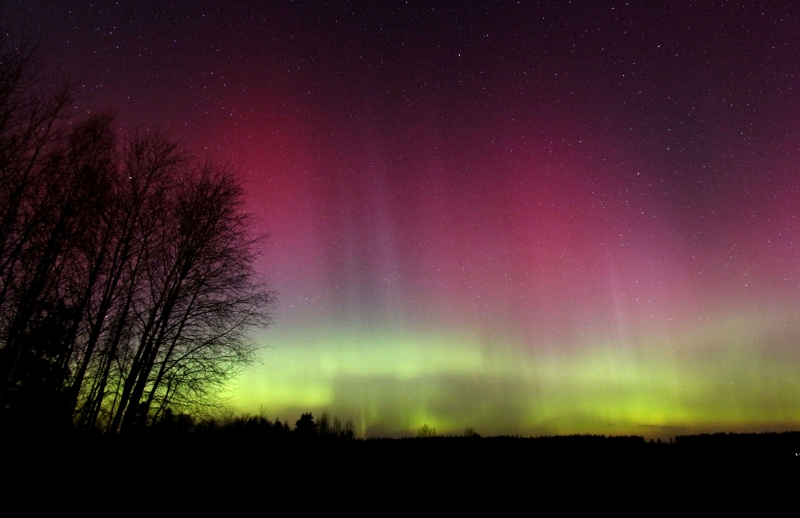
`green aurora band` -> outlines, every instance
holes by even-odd
[[[231,402],[241,411],[255,413],[263,410],[272,418],[295,420],[301,412],[328,413],[353,421],[360,436],[412,436],[424,424],[435,427],[440,434],[459,434],[471,426],[483,435],[514,434],[529,436],[582,433],[660,437],[715,431],[759,431],[797,428],[800,421],[800,350],[787,344],[800,334],[800,326],[787,326],[788,318],[747,314],[696,324],[679,335],[665,333],[643,336],[631,343],[587,342],[575,347],[553,347],[538,351],[525,350],[508,338],[490,344],[469,331],[415,332],[395,328],[365,333],[362,329],[331,329],[296,338],[273,333],[265,335],[273,346],[263,351],[263,363],[243,376]]]

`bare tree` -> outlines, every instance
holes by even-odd
[[[169,405],[203,400],[200,396],[208,387],[223,384],[236,370],[254,360],[254,345],[247,339],[246,330],[271,323],[268,310],[274,303],[274,295],[265,286],[254,281],[255,246],[258,240],[248,237],[249,221],[241,207],[243,191],[233,172],[210,164],[200,166],[189,163],[169,205],[168,222],[159,229],[158,245],[146,267],[147,285],[146,302],[140,305],[138,317],[142,329],[111,427],[130,430],[142,416],[148,416],[155,401],[162,408]]]
[[[242,207],[244,192],[233,170],[196,160],[159,133],[140,132],[119,144],[113,133],[111,116],[67,117],[70,91],[64,87],[49,93],[30,73],[30,53],[0,48],[0,404],[0,410],[40,406],[22,395],[36,393],[55,403],[51,412],[82,427],[104,426],[108,431],[130,431],[170,408],[190,410],[207,403],[224,383],[255,358],[255,344],[247,337],[250,328],[268,325],[275,296],[257,277],[253,267],[259,239],[251,235],[251,224]]]
[[[79,177],[93,167],[80,161],[88,156],[76,149],[80,132],[92,130],[85,126],[72,132],[76,139],[68,139],[63,123],[68,115],[71,96],[68,85],[61,83],[54,87],[42,79],[32,62],[32,52],[25,48],[16,48],[2,40],[0,47],[0,398],[4,409],[11,400],[19,399],[22,387],[30,388],[29,397],[46,385],[58,387],[63,384],[64,370],[58,368],[63,342],[68,339],[71,310],[60,298],[58,282],[65,270],[67,249],[74,238],[86,192]],[[42,406],[41,397],[34,397],[37,401],[33,406]],[[102,161],[102,154],[96,154],[94,159]]]
[[[422,438],[429,438],[436,437],[437,433],[435,427],[431,427],[425,424],[417,430],[417,437]]]

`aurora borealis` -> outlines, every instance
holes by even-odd
[[[669,2],[663,5],[641,2],[322,2],[9,2],[0,11],[9,38],[36,39],[48,71],[75,77],[83,106],[115,112],[122,129],[165,127],[199,154],[236,165],[247,183],[250,212],[270,239],[261,256],[262,271],[280,295],[273,325],[255,338],[264,345],[262,362],[231,384],[231,404],[240,411],[259,412],[293,422],[304,411],[329,412],[354,421],[361,436],[413,434],[424,423],[450,434],[472,427],[482,434],[634,434],[659,437],[708,431],[780,431],[800,428],[800,8],[787,3]]]

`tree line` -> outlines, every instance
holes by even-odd
[[[214,402],[214,395],[239,369],[253,362],[256,346],[247,336],[250,328],[269,325],[275,295],[254,272],[259,236],[252,234],[251,221],[242,208],[244,190],[233,169],[193,158],[161,132],[142,131],[120,138],[115,134],[112,115],[75,113],[71,87],[45,79],[34,64],[32,51],[0,41],[0,426],[64,426],[124,433],[157,421],[166,412],[195,411]]]
[[[324,411],[316,422],[312,413],[303,413],[295,423],[294,429],[291,428],[288,421],[283,422],[278,418],[273,421],[262,415],[254,416],[246,414],[242,415],[231,415],[224,417],[210,417],[198,419],[187,413],[175,414],[168,408],[158,421],[148,429],[152,436],[185,436],[190,434],[200,437],[226,436],[230,437],[263,439],[270,438],[278,439],[283,438],[312,439],[319,438],[327,440],[355,440],[356,436],[354,424],[351,419],[344,422]]]

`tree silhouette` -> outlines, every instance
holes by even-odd
[[[480,438],[480,434],[476,432],[474,428],[470,427],[467,427],[464,432],[464,437],[473,438]]]
[[[81,118],[68,113],[71,97],[67,86],[52,89],[32,69],[30,52],[0,44],[0,417],[8,423],[38,411],[63,424],[127,432],[165,416],[210,404],[218,388],[255,357],[255,344],[246,337],[251,327],[268,325],[275,296],[255,275],[256,248],[261,239],[251,233],[249,218],[241,208],[244,192],[234,170],[208,162],[199,162],[158,132],[140,132],[119,141],[112,130],[113,117],[104,114]]]
[[[431,427],[425,423],[417,432],[417,436],[420,438],[427,438],[436,437],[437,433],[435,427]]]
[[[316,437],[319,433],[318,428],[318,424],[314,422],[314,419],[312,413],[304,413],[299,420],[296,421],[295,432],[299,437]]]
[[[63,246],[70,230],[66,220],[58,215],[60,191],[57,187],[60,170],[51,150],[63,142],[64,133],[58,122],[66,117],[71,98],[67,85],[46,89],[39,73],[32,65],[32,50],[22,47],[15,48],[4,41],[0,41],[0,342],[2,349],[0,356],[0,401],[7,407],[9,401],[19,401],[32,383],[37,385],[42,378],[31,371],[42,372],[43,363],[52,362],[52,347],[43,347],[38,343],[42,329],[53,321],[48,316],[55,306],[52,280],[59,248]],[[70,209],[64,206],[60,216],[65,216]]]

